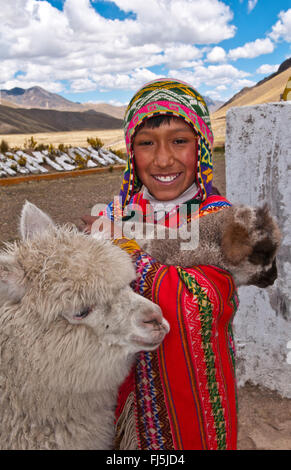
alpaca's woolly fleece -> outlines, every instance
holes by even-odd
[[[129,256],[110,242],[86,236],[71,228],[51,226],[14,244],[9,244],[0,256],[0,352],[1,356],[0,375],[1,393],[0,397],[1,449],[108,449],[113,447],[114,423],[114,411],[118,388],[128,373],[136,352],[145,349],[152,349],[160,343],[169,329],[162,317],[160,309],[151,302],[134,293],[129,286],[136,276]],[[153,328],[153,318],[159,322],[159,328]]]

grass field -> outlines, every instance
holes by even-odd
[[[116,130],[100,130],[92,131],[93,130],[78,131],[45,133],[25,134],[9,134],[0,136],[0,140],[5,140],[9,145],[9,147],[18,147],[23,148],[25,141],[29,139],[32,135],[34,139],[38,144],[52,144],[55,146],[62,144],[73,146],[81,146],[85,147],[88,146],[87,139],[89,137],[98,137],[104,142],[105,146],[111,147],[117,150],[117,149],[124,150],[125,148],[123,133],[123,129],[118,129]]]

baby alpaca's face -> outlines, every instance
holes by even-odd
[[[197,152],[197,136],[189,125],[181,119],[177,119],[163,124],[157,128],[143,127],[135,136],[133,147],[137,172],[139,177],[142,182],[156,199],[162,201],[169,201],[175,199],[185,191],[195,180],[195,175]]]

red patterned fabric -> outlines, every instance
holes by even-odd
[[[143,252],[135,242],[123,240],[118,242],[121,247],[130,253],[136,264],[137,279],[135,285],[135,290],[159,305],[170,324],[171,330],[157,351],[140,353],[130,375],[120,389],[118,405],[116,411],[117,424],[122,411],[128,402],[129,395],[135,395],[132,404],[135,423],[135,434],[139,449],[157,450],[236,449],[237,434],[236,393],[234,365],[234,350],[232,332],[232,319],[238,304],[235,288],[230,273],[212,266],[197,266],[187,269],[176,266],[165,266],[158,263],[147,254]],[[200,217],[221,209],[230,203],[219,196],[210,196],[200,207]],[[118,448],[122,436],[116,440]]]

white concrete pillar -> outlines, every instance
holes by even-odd
[[[226,118],[226,186],[227,198],[233,203],[241,203],[251,205],[261,205],[264,201],[269,204],[272,214],[276,217],[283,235],[283,241],[277,257],[278,278],[273,286],[263,289],[255,287],[243,287],[239,289],[240,305],[234,321],[234,327],[237,349],[237,377],[239,387],[248,381],[275,390],[283,396],[291,398],[291,317],[290,313],[291,289],[291,218],[290,214],[291,200],[291,102],[280,102],[229,109]]]

